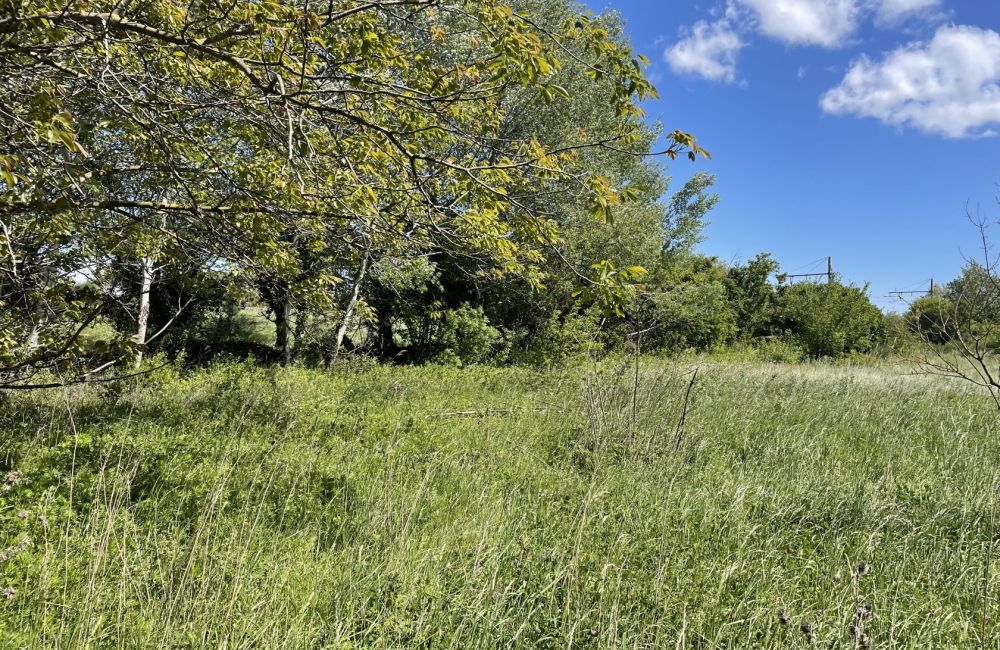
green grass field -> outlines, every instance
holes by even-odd
[[[327,373],[225,366],[182,377],[163,369],[138,387],[114,385],[0,397],[0,442],[5,473],[0,494],[0,589],[0,648],[221,648],[230,649],[533,648],[857,648],[999,648],[1000,636],[995,525],[1000,451],[997,414],[989,399],[939,379],[905,376],[901,367],[866,368],[703,362],[680,436],[677,427],[694,362],[646,361],[637,377],[627,361],[561,371],[350,366]]]

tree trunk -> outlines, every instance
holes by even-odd
[[[291,302],[285,297],[277,304],[272,306],[275,316],[276,333],[275,346],[276,350],[281,354],[282,364],[286,366],[290,365],[292,360],[292,350],[291,346],[292,340],[290,334],[291,308]]]
[[[292,350],[296,350],[301,349],[305,335],[309,327],[309,314],[302,309],[295,317],[295,321],[293,331],[293,337]]]
[[[136,353],[135,366],[138,370],[141,365],[143,359],[150,313],[150,296],[154,269],[152,258],[144,257],[141,262],[142,277],[139,298],[139,307],[137,321],[136,341],[139,347]]]
[[[336,334],[335,346],[333,353],[333,360],[336,362],[339,356],[346,333],[352,319],[354,311],[360,296],[361,288],[367,272],[369,263],[369,257],[367,253],[364,258],[357,277],[355,281],[352,293],[345,310],[345,314]]]
[[[37,349],[40,344],[40,331],[41,325],[40,321],[36,320],[28,337],[27,344],[27,348],[29,352]]]
[[[395,343],[392,325],[384,320],[379,320],[376,327],[378,352],[379,356],[384,360],[392,360],[399,351]]]

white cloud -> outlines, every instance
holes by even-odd
[[[878,62],[864,56],[854,62],[839,85],[826,93],[821,100],[822,109],[829,114],[877,118],[886,124],[912,128],[953,138],[990,136],[996,134],[992,127],[1000,126],[1000,33],[969,26],[942,26],[929,42],[912,43],[887,54]]]
[[[735,81],[736,62],[739,52],[745,45],[741,37],[725,19],[711,23],[699,20],[682,40],[665,51],[664,58],[675,72],[698,75],[709,80],[731,82]]]
[[[882,28],[899,27],[911,19],[918,19],[924,24],[940,24],[948,19],[948,13],[942,10],[943,0],[724,0],[720,0],[707,11],[715,22],[703,20],[681,34],[681,40],[664,51],[664,58],[676,72],[697,75],[711,80],[733,82],[736,78],[736,64],[740,51],[755,34],[791,45],[833,48],[846,46],[856,41],[856,34],[863,23],[872,23]]]
[[[741,6],[752,12],[757,29],[766,35],[789,44],[800,45],[817,45],[830,48],[844,45],[856,30],[862,8],[859,0],[734,0]]]
[[[925,14],[940,7],[942,0],[878,0],[876,8],[876,23],[880,25],[895,25],[910,17]]]

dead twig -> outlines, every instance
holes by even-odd
[[[674,440],[674,452],[679,451],[682,443],[686,424],[686,420],[690,406],[691,395],[701,367],[697,366],[694,371],[686,389],[685,398],[682,410],[675,433]]]

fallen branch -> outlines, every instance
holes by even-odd
[[[563,412],[563,409],[553,407],[539,408],[506,408],[502,409],[490,407],[485,409],[472,409],[456,411],[450,411],[428,414],[424,419],[429,419],[437,417],[485,417],[493,415],[503,415],[517,413],[534,413]]]

